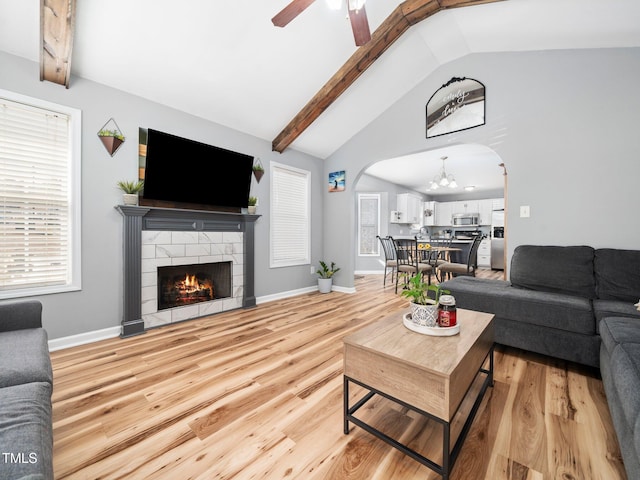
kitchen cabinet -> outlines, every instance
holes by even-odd
[[[477,257],[477,263],[478,267],[482,267],[489,268],[491,267],[491,240],[487,238],[482,240],[478,248]]]
[[[478,202],[480,218],[480,225],[491,225],[492,221],[492,217],[493,205],[494,199],[485,199]]]
[[[436,217],[435,221],[437,226],[452,226],[453,202],[438,202],[436,209]]]
[[[421,197],[409,193],[397,194],[397,209],[396,207],[398,221],[393,223],[416,224],[422,224],[423,220],[422,204],[423,202]]]
[[[425,226],[432,226],[436,225],[436,220],[437,202],[433,201],[425,202],[424,201],[423,206],[424,219],[423,224]]]
[[[457,201],[453,202],[453,209],[452,213],[457,214],[478,213],[479,211],[478,204],[478,200],[472,200],[468,201]]]

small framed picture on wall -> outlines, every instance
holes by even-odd
[[[329,173],[328,184],[328,188],[329,192],[341,192],[345,190],[346,181],[345,176],[345,171],[338,171]]]

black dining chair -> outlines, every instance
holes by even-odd
[[[431,284],[431,275],[433,271],[433,267],[427,263],[422,263],[420,254],[418,251],[418,245],[417,238],[409,239],[394,239],[390,237],[394,243],[397,263],[396,282],[395,293],[397,293],[400,273],[404,274],[406,285],[409,276],[413,276],[419,274],[424,276],[425,272],[428,276],[428,283]]]
[[[388,274],[389,268],[391,271],[392,276],[391,281],[394,282],[394,275],[397,275],[397,264],[395,248],[392,238],[388,236],[384,237],[376,236],[379,240],[381,244],[385,258],[384,271],[383,282],[383,286],[387,285],[386,284],[386,278]]]
[[[469,251],[466,263],[457,263],[447,262],[442,264],[437,267],[437,276],[442,280],[451,276],[475,276],[477,268],[477,253],[480,243],[486,235],[477,235],[474,239]]]

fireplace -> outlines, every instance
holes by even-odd
[[[250,308],[256,305],[254,290],[254,265],[255,223],[260,216],[254,215],[120,205],[115,208],[123,215],[124,268],[122,338],[144,333],[148,329],[240,308]],[[213,279],[213,295],[215,299],[159,310],[158,268],[183,266],[189,264],[203,264],[229,261],[230,267],[229,292],[225,298],[220,298],[226,288],[221,280]],[[199,296],[212,295],[200,292]],[[196,273],[201,271],[198,266]]]
[[[158,289],[158,310],[161,310],[224,298],[232,297],[232,262],[217,262],[215,263],[207,263],[187,265],[157,267],[158,277],[157,281]]]

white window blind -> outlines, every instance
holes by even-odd
[[[79,118],[73,119],[71,114],[8,99],[0,93],[0,298],[53,292],[79,288],[79,240],[79,208],[73,202],[80,197],[73,195],[79,175],[79,164],[73,161],[74,146],[72,133],[79,124]],[[78,118],[80,113],[74,110]]]
[[[310,264],[310,172],[281,164],[271,162],[271,179],[270,264],[272,268],[277,267]]]

